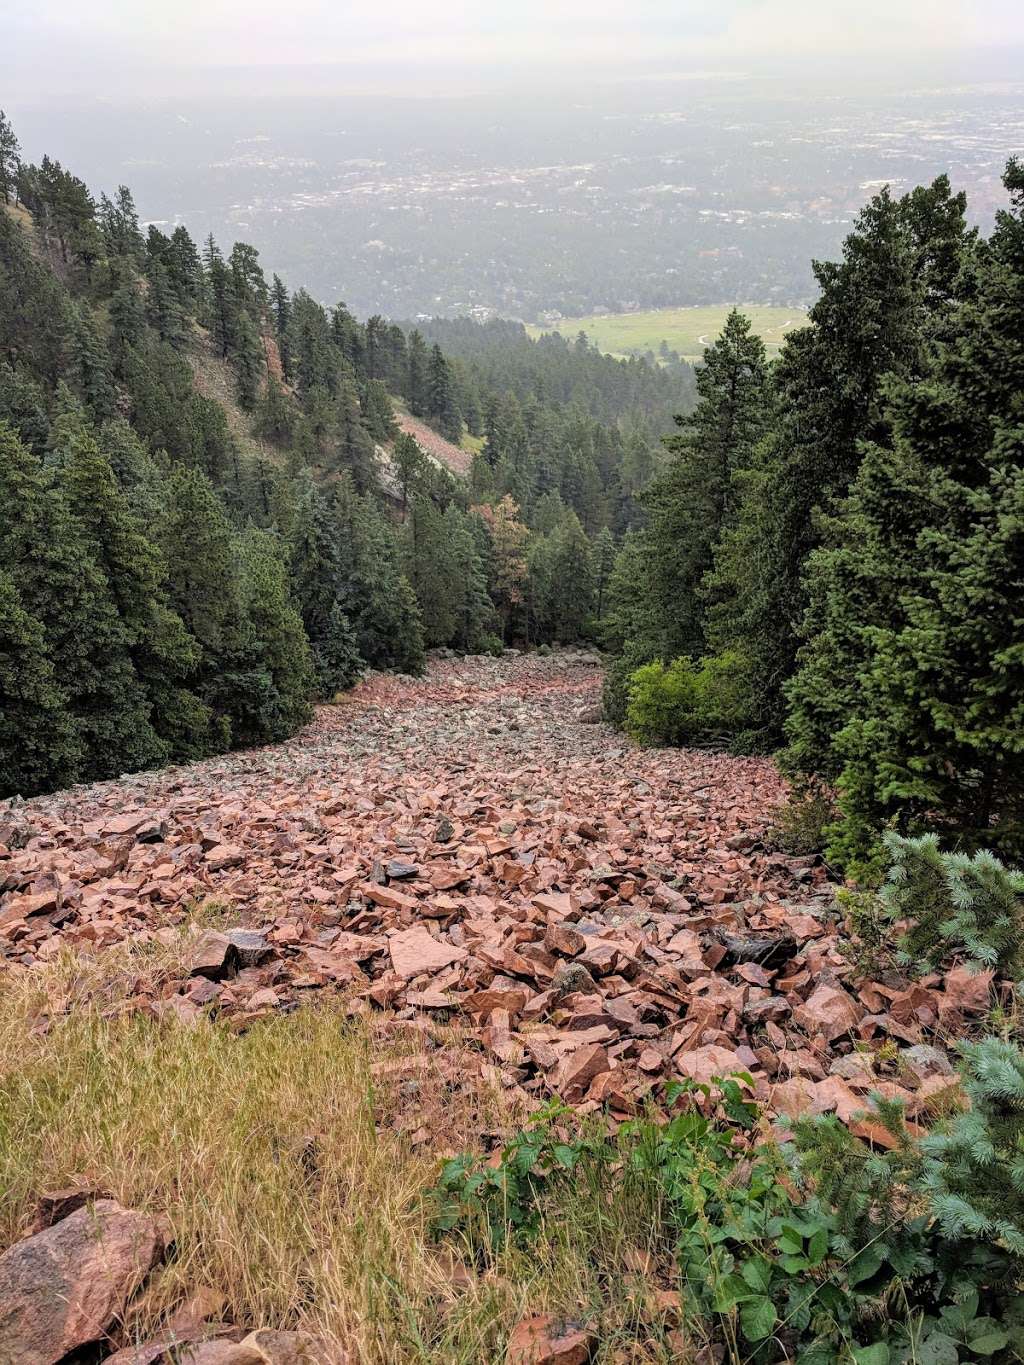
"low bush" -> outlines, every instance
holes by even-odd
[[[770,835],[772,844],[781,851],[796,856],[824,853],[828,837],[828,828],[836,816],[835,804],[829,792],[818,784],[808,784],[793,791],[789,799],[776,810]]]
[[[489,655],[493,657],[501,657],[504,653],[504,645],[501,639],[497,635],[491,634],[484,634],[480,637],[477,648],[479,653]]]
[[[583,1203],[621,1229],[649,1219],[649,1276],[668,1280],[677,1294],[688,1342],[705,1342],[734,1363],[797,1360],[801,1365],[992,1362],[1019,1360],[1024,1352],[1024,1299],[1018,1290],[1024,1270],[1024,1053],[1009,1043],[992,1040],[963,1047],[964,1087],[972,1105],[919,1141],[909,1133],[899,1104],[875,1096],[876,1118],[891,1134],[892,1151],[874,1152],[833,1117],[795,1122],[793,1147],[776,1147],[741,1087],[743,1076],[675,1089],[683,1108],[666,1124],[646,1118],[622,1125],[613,1138],[596,1126],[567,1133],[564,1110],[550,1106],[504,1148],[497,1160],[463,1156],[447,1162],[434,1195],[436,1232],[459,1240],[466,1255],[485,1268],[514,1246],[543,1258],[545,1242],[574,1205],[573,1227],[587,1224],[577,1211]]]
[[[727,742],[748,724],[745,660],[735,651],[727,651],[721,655],[709,656],[696,663],[684,656],[667,665],[659,661],[643,665],[634,671],[629,680],[625,727],[640,743],[672,745]]]

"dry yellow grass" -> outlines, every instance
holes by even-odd
[[[360,1365],[406,1362],[484,1362],[502,1359],[506,1337],[520,1316],[549,1309],[601,1320],[601,1361],[652,1361],[672,1358],[644,1324],[646,1288],[625,1273],[643,1249],[643,1220],[579,1194],[577,1206],[562,1208],[530,1253],[507,1251],[486,1271],[452,1276],[451,1257],[431,1241],[428,1191],[437,1178],[441,1142],[451,1150],[480,1147],[483,1135],[515,1126],[506,1098],[483,1083],[454,1079],[448,1062],[463,1045],[454,1035],[446,1048],[425,1030],[381,1018],[352,1020],[338,997],[260,1023],[241,1035],[224,1025],[160,1021],[124,1007],[139,976],[160,976],[179,950],[150,943],[140,950],[110,950],[93,961],[64,954],[41,970],[7,969],[0,995],[0,1248],[28,1231],[41,1193],[74,1185],[102,1191],[132,1207],[167,1216],[174,1249],[114,1333],[119,1342],[145,1340],[198,1289],[222,1295],[225,1319],[239,1325],[307,1329]]]

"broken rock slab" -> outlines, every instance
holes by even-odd
[[[418,925],[395,934],[387,941],[394,969],[397,974],[407,980],[423,974],[435,972],[454,963],[464,961],[469,954],[466,949],[453,944],[435,939],[424,926]]]
[[[6,1365],[54,1365],[73,1350],[101,1339],[123,1306],[139,1288],[164,1248],[162,1232],[156,1218],[124,1208],[113,1199],[102,1199],[81,1208],[49,1228],[12,1246],[0,1259],[0,1360]]]

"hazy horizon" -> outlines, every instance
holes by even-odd
[[[407,0],[378,5],[299,0],[287,7],[236,0],[179,0],[175,5],[133,4],[128,0],[10,0],[0,21],[0,85],[4,99],[33,103],[63,97],[363,93],[422,96],[549,84],[554,79],[580,89],[595,81],[717,79],[848,77],[866,84],[903,78],[954,81],[1013,79],[1024,43],[1024,9],[1010,0],[894,0],[834,0],[826,6],[815,0],[645,0],[629,6],[606,1],[562,0],[554,7],[537,0],[458,0],[437,11]]]

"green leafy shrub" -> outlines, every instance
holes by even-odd
[[[605,720],[619,727],[625,727],[631,684],[634,673],[641,667],[649,662],[650,656],[640,647],[628,644],[621,653],[609,661],[605,670],[602,688],[602,703]]]
[[[478,648],[480,653],[490,655],[493,657],[501,657],[504,652],[504,645],[501,639],[497,636],[493,634],[484,634],[479,638]]]
[[[789,799],[776,810],[771,840],[782,851],[797,856],[804,856],[823,852],[826,846],[828,826],[834,821],[836,813],[834,803],[827,790],[819,784],[809,783],[793,791]]]
[[[591,1202],[597,1222],[614,1208],[642,1209],[646,1244],[675,1277],[684,1318],[694,1335],[723,1345],[730,1363],[795,1360],[801,1365],[992,1362],[1002,1365],[1024,1354],[1024,1300],[1017,1290],[1024,1272],[1024,1053],[1010,1044],[991,1040],[963,1048],[965,1088],[973,1106],[921,1141],[909,1132],[900,1103],[875,1096],[876,1118],[894,1138],[893,1150],[875,1153],[833,1116],[794,1123],[796,1158],[766,1139],[756,1108],[744,1095],[745,1076],[669,1086],[664,1099],[677,1110],[666,1123],[645,1117],[622,1125],[613,1138],[597,1125],[568,1134],[569,1111],[554,1101],[504,1148],[497,1163],[467,1155],[446,1163],[434,1195],[437,1233],[459,1236],[478,1261],[491,1261],[512,1246],[527,1251],[580,1211],[580,1200]]]
[[[882,839],[892,864],[880,894],[883,905],[893,921],[910,920],[910,926],[900,943],[901,959],[927,969],[949,952],[962,951],[973,965],[1012,971],[1020,969],[1024,942],[1024,872],[1006,868],[992,853],[983,850],[972,855],[940,852],[937,835],[927,834],[913,840],[888,831]]]
[[[537,1113],[530,1124],[514,1136],[503,1149],[498,1165],[492,1165],[471,1154],[462,1154],[445,1163],[434,1195],[437,1207],[434,1226],[440,1231],[449,1232],[457,1229],[474,1241],[482,1235],[482,1251],[495,1252],[509,1241],[535,1234],[539,1225],[541,1197],[561,1178],[573,1172],[584,1156],[597,1161],[611,1156],[606,1144],[582,1139],[567,1144],[556,1132],[554,1123],[571,1112],[556,1100]]]
[[[629,682],[625,725],[630,734],[641,743],[677,745],[696,742],[703,743],[727,740],[747,725],[746,663],[737,651],[728,651],[720,655],[709,656],[696,663],[684,656],[667,665],[659,661],[644,665],[633,672]]]

